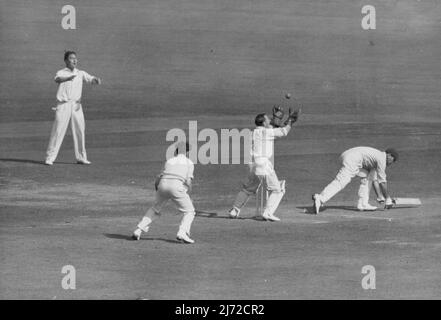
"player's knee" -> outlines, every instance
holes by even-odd
[[[160,209],[158,209],[154,207],[153,206],[152,210],[155,215],[160,216],[161,214]]]
[[[249,196],[257,193],[258,188],[250,188],[246,186],[243,186],[243,187],[241,191],[245,193],[248,197]]]
[[[283,189],[280,187],[271,187],[273,188],[268,188],[268,191],[272,193],[283,193],[284,195],[285,191],[283,187]]]
[[[183,212],[184,216],[193,217],[197,214],[196,213],[194,209],[193,211],[185,211]]]

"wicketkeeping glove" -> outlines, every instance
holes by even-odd
[[[291,124],[296,122],[298,119],[301,112],[301,108],[297,109],[299,110],[292,111],[290,107],[289,109],[289,114],[288,118],[285,122],[285,126],[286,125],[289,123]]]
[[[282,107],[278,105],[274,105],[276,106],[273,106],[273,115],[271,121],[271,125],[275,128],[281,127],[283,126],[283,122],[284,112]]]

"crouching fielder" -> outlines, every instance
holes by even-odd
[[[342,167],[333,181],[327,186],[323,190],[320,194],[313,194],[313,205],[316,214],[319,213],[320,207],[340,191],[356,176],[361,177],[361,181],[358,194],[359,198],[357,206],[358,210],[374,210],[377,208],[368,204],[369,196],[373,180],[378,180],[379,185],[382,193],[386,198],[385,205],[389,209],[392,205],[392,200],[388,192],[387,187],[386,175],[385,171],[387,166],[398,160],[398,154],[394,149],[390,148],[383,152],[379,150],[369,147],[356,147],[346,151],[341,155]]]
[[[193,177],[194,165],[192,161],[188,158],[190,147],[188,143],[179,143],[175,152],[175,156],[166,161],[163,172],[157,178],[155,182],[156,196],[155,203],[146,213],[142,220],[138,223],[137,227],[132,236],[132,240],[139,240],[141,236],[142,232],[148,232],[151,223],[160,216],[161,209],[166,203],[170,199],[174,202],[183,216],[177,235],[178,241],[191,244],[195,242],[190,237],[190,230],[195,214],[195,209],[187,192],[191,189],[191,185]]]
[[[274,214],[285,192],[285,180],[279,181],[273,166],[271,159],[273,158],[274,142],[275,138],[286,136],[291,129],[291,124],[297,121],[298,111],[291,114],[286,121],[285,126],[278,128],[272,128],[271,121],[265,113],[257,115],[255,119],[256,129],[253,131],[251,156],[252,160],[249,166],[249,172],[247,181],[243,184],[243,188],[238,194],[232,208],[229,212],[230,218],[238,218],[240,211],[247,202],[250,196],[256,194],[260,185],[264,182],[269,192],[269,196],[262,216],[265,220],[272,221],[281,221]]]

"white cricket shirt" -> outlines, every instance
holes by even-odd
[[[164,169],[161,175],[161,179],[178,179],[184,182],[189,179],[193,179],[194,165],[192,161],[183,154],[179,154],[174,157],[167,160],[165,164]]]
[[[269,170],[273,168],[272,164],[272,160],[274,156],[274,142],[275,138],[280,137],[286,136],[288,134],[288,130],[284,127],[280,128],[274,128],[256,127],[253,132],[252,139],[252,147],[251,152],[252,164],[254,168],[256,174],[261,175],[269,174]]]
[[[73,75],[77,75],[73,80],[64,82],[59,84],[56,96],[58,102],[78,101],[81,100],[83,81],[91,83],[94,77],[82,70],[76,69],[76,68],[72,71],[66,67],[66,68],[59,70],[54,78],[61,77],[68,77]]]
[[[377,149],[369,147],[364,147],[363,146],[349,149],[342,153],[341,158],[353,165],[364,169],[368,171],[376,170],[377,174],[378,182],[381,183],[386,182],[386,153]]]

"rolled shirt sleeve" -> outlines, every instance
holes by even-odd
[[[83,79],[86,83],[91,83],[92,81],[95,77],[89,74],[85,71],[81,71]]]
[[[193,162],[189,159],[188,160],[189,163],[188,168],[187,179],[192,179],[195,177],[193,176],[194,170],[194,166]]]
[[[273,138],[286,136],[288,132],[286,128],[284,127],[280,127],[282,128],[277,128],[267,129],[267,133],[269,137]]]
[[[66,70],[63,69],[58,71],[57,72],[55,76],[54,75],[54,80],[58,79],[56,78],[64,77],[68,77],[70,74],[64,71]]]
[[[377,171],[377,178],[379,183],[383,183],[387,182],[386,175],[386,171],[385,173],[386,167],[386,156],[385,154],[384,160],[378,161],[377,166],[376,173]]]

